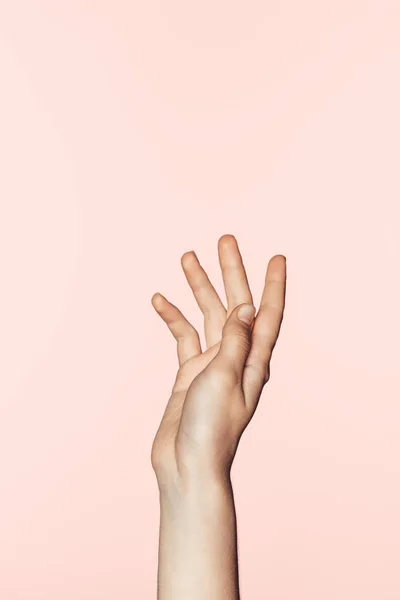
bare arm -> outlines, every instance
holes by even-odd
[[[160,493],[160,530],[158,584],[158,599],[163,600],[239,600],[238,565],[237,555],[236,522],[232,489],[229,479],[208,477],[204,481],[200,478],[185,483],[184,489],[170,493],[166,491]]]
[[[173,388],[152,447],[152,463],[160,489],[160,525],[158,579],[158,600],[239,600],[239,586],[235,508],[230,476],[230,470],[242,433],[255,412],[263,387],[269,378],[271,357],[280,329],[284,309],[286,282],[286,258],[277,254],[269,262],[259,311],[254,320],[255,308],[237,242],[233,236],[226,235],[219,239],[218,249],[228,306],[225,308],[194,253],[183,254],[182,266],[205,320],[206,349],[202,351],[198,333],[178,309],[159,293],[152,297],[153,306],[168,326],[177,341],[179,368]],[[248,318],[243,320],[244,304],[248,310]]]

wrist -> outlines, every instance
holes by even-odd
[[[162,486],[160,490],[160,503],[159,588],[164,588],[165,598],[200,600],[200,598],[239,598],[238,591],[236,519],[233,495],[230,478],[217,476],[213,473],[197,472],[191,471],[190,476],[176,479],[175,484]]]
[[[177,507],[181,508],[185,506],[205,506],[212,505],[219,501],[224,501],[228,498],[231,499],[233,494],[230,473],[219,473],[212,471],[198,471],[182,474],[175,470],[175,472],[170,474],[168,478],[158,479],[159,495],[161,505],[172,508]]]

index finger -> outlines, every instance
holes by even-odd
[[[275,255],[269,262],[265,279],[265,283],[259,310],[254,323],[252,334],[252,346],[245,367],[243,377],[243,389],[246,403],[251,409],[255,410],[264,385],[269,380],[269,365],[272,353],[279,335],[285,306],[286,284],[286,258],[282,255]]]

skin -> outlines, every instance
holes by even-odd
[[[171,394],[152,446],[151,460],[160,491],[160,530],[158,568],[158,600],[239,600],[239,587],[235,507],[230,476],[231,467],[241,436],[254,414],[264,387],[270,376],[270,361],[279,333],[284,312],[286,284],[286,257],[276,254],[268,263],[261,301],[257,313],[249,324],[238,318],[239,309],[247,303],[255,308],[237,241],[233,235],[225,234],[218,241],[218,254],[226,296],[226,308],[192,250],[181,257],[182,267],[204,319],[206,348],[202,350],[198,333],[177,307],[160,294],[154,294],[151,300],[154,308],[169,328],[177,343],[179,367]]]

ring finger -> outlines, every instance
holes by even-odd
[[[220,299],[207,274],[201,265],[194,251],[189,251],[184,254],[181,259],[181,264],[188,282],[192,290],[197,303],[204,316],[204,325],[205,337],[207,349],[219,342],[222,337],[222,329],[226,320],[226,309]]]

